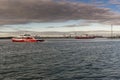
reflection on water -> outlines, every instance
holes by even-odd
[[[12,43],[11,41],[7,40],[0,40],[0,80],[120,80],[120,40],[106,40],[100,39],[102,40],[97,39],[89,40],[72,40],[74,39],[68,40],[62,40],[58,39],[60,40],[47,40],[46,42],[40,43]]]

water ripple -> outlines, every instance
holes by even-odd
[[[0,40],[0,80],[120,80],[120,40],[47,40],[46,42],[42,43],[12,43],[11,41],[7,40]]]

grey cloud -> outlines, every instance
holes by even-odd
[[[63,27],[69,27],[67,28],[74,27],[78,27],[85,26],[89,26],[91,24],[88,22],[82,22],[84,23],[70,25],[60,26]],[[57,28],[54,26],[49,26],[46,28]],[[59,28],[59,27],[58,26],[58,28]]]
[[[55,26],[49,26],[46,28],[55,28]]]
[[[67,25],[62,27],[78,27],[85,26],[89,26],[90,24],[91,23],[84,22],[84,23],[79,24]]]
[[[116,18],[115,15],[117,15],[109,10],[111,9],[99,8],[98,8],[94,6],[82,3],[78,3],[66,1],[58,0],[60,1],[52,0],[0,0],[0,24],[17,24],[33,22],[47,22],[56,21],[73,20],[77,20],[81,19],[92,20],[102,21],[111,19],[115,19]]]
[[[111,4],[120,5],[120,0],[109,0],[110,5]]]
[[[12,27],[12,30],[15,31],[28,31],[25,29],[30,29],[30,26],[29,28],[24,26],[21,26],[21,28],[19,27]],[[13,25],[1,25],[0,28],[2,30],[11,29],[11,26]]]
[[[120,0],[109,0],[109,4],[113,4],[112,5],[116,6],[117,10],[120,10]]]

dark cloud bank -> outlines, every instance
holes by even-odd
[[[71,2],[59,0],[55,1],[56,0],[0,0],[0,24],[4,25],[7,24],[16,24],[32,22],[47,22],[58,21],[75,20],[83,19],[87,20],[91,20],[96,22],[107,23],[105,22],[111,23],[111,22],[115,24],[115,23],[119,24],[120,15],[116,13],[111,12],[110,9],[102,8],[98,8],[94,6],[88,4],[80,3]]]

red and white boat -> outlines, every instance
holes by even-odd
[[[25,36],[21,36],[13,38],[12,37],[12,42],[42,42],[46,40],[41,39],[36,39],[28,34],[23,35]]]

